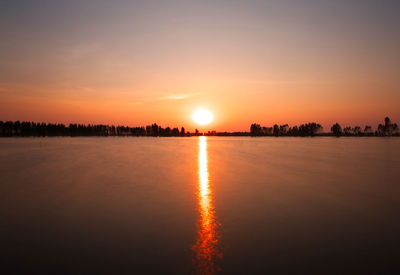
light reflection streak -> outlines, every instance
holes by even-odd
[[[193,248],[196,254],[195,265],[196,263],[196,270],[198,274],[215,274],[219,269],[217,261],[222,258],[222,254],[219,248],[218,241],[218,231],[217,233],[218,225],[215,216],[215,210],[213,204],[212,188],[210,187],[208,167],[207,150],[207,140],[205,136],[201,136],[199,139],[199,145],[198,188],[199,218],[199,223],[198,236],[195,244]]]

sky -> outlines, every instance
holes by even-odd
[[[85,123],[144,126],[154,122],[165,126],[203,129],[192,122],[191,115],[200,106],[214,113],[214,122],[202,130],[248,131],[251,123],[256,122],[266,126],[288,123],[294,125],[312,121],[321,123],[328,132],[333,123],[338,122],[343,125],[378,125],[386,115],[396,122],[400,123],[400,1],[342,0],[245,0],[210,0],[76,1],[41,0],[33,1],[0,1],[0,120],[20,120],[65,123]]]

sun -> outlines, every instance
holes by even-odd
[[[209,110],[205,109],[198,109],[192,114],[192,118],[194,122],[200,125],[207,125],[211,123],[213,121],[214,117],[212,113]]]

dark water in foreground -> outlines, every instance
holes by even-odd
[[[400,272],[400,138],[192,138],[0,138],[0,234],[2,270],[35,273],[114,273],[141,274],[145,273],[244,274],[394,274]]]

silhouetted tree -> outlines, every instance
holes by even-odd
[[[335,123],[331,128],[331,132],[336,136],[338,137],[342,135],[342,130],[341,126],[337,123]]]
[[[275,136],[279,136],[280,132],[279,130],[279,126],[276,124],[274,125],[273,126],[273,135]]]
[[[362,134],[361,127],[359,126],[355,126],[353,130],[354,134],[354,135],[358,135],[358,136]]]
[[[398,134],[399,130],[399,128],[397,124],[398,123],[394,123],[393,125],[392,123],[392,130],[394,134]]]
[[[397,133],[398,131],[398,127],[396,123],[393,124],[388,116],[384,120],[384,124],[385,125],[381,124],[378,125],[377,134],[381,136],[390,136]]]
[[[371,135],[372,133],[372,127],[367,125],[368,126],[365,126],[364,130],[364,134],[367,135]]]
[[[352,128],[350,126],[346,126],[343,130],[343,131],[346,136],[349,136],[353,134],[354,133]]]
[[[171,132],[171,135],[174,136],[179,136],[180,134],[179,129],[177,128],[173,128]]]
[[[384,122],[385,120],[385,128],[387,129],[391,127],[391,121],[389,117],[385,117]]]
[[[288,124],[283,124],[285,125],[281,125],[279,128],[279,134],[282,135],[286,135],[289,129],[289,128]]]
[[[165,135],[167,136],[171,136],[171,128],[170,127],[166,127],[165,130]]]
[[[152,125],[152,136],[156,137],[159,136],[159,129],[157,124],[155,123],[153,124]]]
[[[386,117],[384,121],[385,121],[384,129],[385,135],[387,135],[391,136],[393,132],[393,125],[389,117]]]
[[[269,136],[271,136],[273,132],[273,128],[271,127],[262,127],[262,135]]]
[[[379,124],[377,129],[378,135],[384,136],[386,132],[385,131],[385,126],[383,124]]]
[[[321,125],[314,122],[310,123],[308,123],[300,125],[298,131],[300,136],[313,136],[318,132],[322,130],[322,126]]]
[[[148,125],[147,127],[146,125],[146,134],[147,136],[151,136],[152,134],[152,127]]]
[[[261,126],[258,124],[254,123],[252,124],[251,125],[250,130],[250,134],[253,136],[260,136],[261,134]]]

